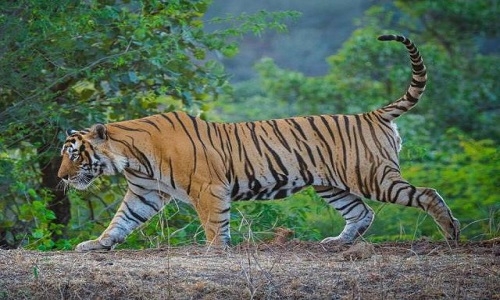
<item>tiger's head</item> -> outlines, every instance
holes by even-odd
[[[96,124],[91,129],[78,131],[70,130],[67,131],[67,137],[61,151],[62,161],[58,173],[58,177],[61,178],[65,185],[69,185],[81,190],[88,188],[95,179],[101,175],[111,175],[123,171],[127,164],[126,159],[113,153],[109,148],[107,128],[102,124]]]

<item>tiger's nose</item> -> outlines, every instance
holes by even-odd
[[[57,176],[59,176],[57,177],[63,180],[66,181],[69,179],[69,174],[65,172],[58,172]]]

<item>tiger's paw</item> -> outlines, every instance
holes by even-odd
[[[227,252],[231,250],[231,247],[229,243],[223,242],[225,243],[207,243],[206,246],[207,251],[210,252],[218,253]]]
[[[321,243],[333,243],[341,245],[350,244],[354,243],[357,239],[361,237],[366,230],[368,229],[371,224],[373,217],[369,217],[357,222],[347,224],[343,230],[338,236],[332,237],[328,237],[322,240]]]
[[[87,241],[81,243],[76,246],[75,251],[80,252],[94,251],[105,250],[110,250],[112,247],[112,243],[106,243],[106,240],[102,240],[96,239],[95,240],[91,240]]]
[[[322,244],[331,243],[340,245],[351,244],[355,241],[352,239],[346,239],[345,237],[339,236],[335,236],[337,237],[328,237],[324,239],[320,242]]]
[[[460,237],[460,223],[457,219],[452,217],[450,224],[446,229],[445,227],[446,234],[446,238],[449,240],[458,241]]]

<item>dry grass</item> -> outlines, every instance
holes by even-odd
[[[500,240],[477,243],[464,243],[454,248],[445,243],[433,243],[424,241],[400,244],[396,243],[372,244],[359,243],[352,247],[329,245],[325,247],[319,244],[294,241],[256,245],[240,245],[228,251],[214,250],[207,251],[205,247],[199,246],[177,247],[138,251],[116,251],[93,253],[55,252],[40,252],[20,250],[0,251],[0,299],[335,299],[500,299]]]

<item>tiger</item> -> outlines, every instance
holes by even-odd
[[[342,244],[350,244],[361,238],[373,222],[374,212],[362,199],[368,199],[420,208],[431,216],[444,233],[446,240],[459,240],[460,224],[442,198],[435,189],[414,186],[402,178],[399,163],[399,153],[402,141],[393,121],[416,105],[425,89],[427,81],[426,67],[418,49],[412,41],[401,35],[381,35],[377,40],[401,42],[410,55],[412,69],[411,82],[405,93],[392,103],[370,112],[350,115],[330,114],[294,117],[261,121],[228,123],[207,121],[180,111],[157,114],[138,119],[104,124],[98,123],[88,129],[68,132],[61,151],[62,161],[57,175],[65,185],[86,190],[99,176],[122,173],[127,181],[128,189],[116,213],[107,227],[98,238],[82,242],[76,246],[75,251],[108,250],[123,242],[134,229],[146,222],[173,199],[191,204],[197,213],[208,245],[230,247],[230,208],[231,201],[281,199],[311,186],[320,197],[341,214],[346,224],[339,235],[325,238],[320,243],[336,242]]]

